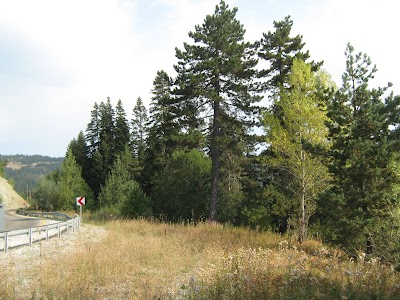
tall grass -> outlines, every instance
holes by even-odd
[[[312,241],[299,245],[291,245],[283,240],[281,236],[269,233],[260,233],[241,228],[233,228],[216,224],[200,224],[195,225],[166,224],[141,220],[133,221],[123,221],[119,220],[107,223],[108,234],[106,239],[96,244],[87,244],[73,253],[50,259],[42,264],[37,280],[29,288],[30,298],[45,299],[322,299],[400,299],[400,276],[389,267],[382,265],[376,260],[357,262],[348,259],[339,252],[323,246],[320,242]],[[13,289],[7,280],[0,280],[0,299],[13,299]],[[0,277],[5,278],[13,274],[7,274],[7,270],[0,270]]]

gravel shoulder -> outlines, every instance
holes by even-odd
[[[34,282],[41,269],[43,263],[47,264],[57,260],[62,254],[69,254],[78,253],[85,250],[87,245],[102,241],[105,237],[107,232],[103,227],[87,224],[81,224],[79,230],[69,235],[63,235],[59,240],[58,236],[50,238],[48,242],[44,240],[34,243],[32,247],[26,246],[11,249],[6,253],[0,251],[0,270],[6,274],[7,278],[15,288],[16,294],[23,297],[25,290],[30,290],[30,287]]]

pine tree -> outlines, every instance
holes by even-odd
[[[235,128],[235,136],[242,137],[248,134],[248,130],[252,126],[251,118],[257,109],[252,105],[260,99],[252,94],[252,80],[255,74],[254,68],[258,61],[252,57],[253,49],[251,44],[243,41],[245,31],[242,24],[236,18],[237,8],[230,9],[225,2],[221,1],[216,7],[214,14],[206,16],[203,24],[195,26],[195,31],[188,34],[194,41],[194,45],[184,43],[184,50],[176,49],[176,56],[179,60],[175,68],[178,74],[176,83],[178,87],[176,92],[180,106],[184,113],[191,128],[202,129],[206,129],[210,139],[210,152],[212,163],[211,193],[209,219],[213,221],[217,219],[218,190],[221,155],[224,150],[222,139],[228,138]],[[204,128],[203,125],[209,125]]]
[[[364,248],[366,252],[381,255],[388,227],[393,223],[393,216],[390,211],[398,209],[399,201],[396,190],[399,183],[398,162],[399,155],[398,142],[394,137],[392,128],[398,128],[399,122],[399,115],[395,116],[394,112],[399,112],[399,99],[390,95],[383,99],[388,88],[369,89],[369,83],[374,77],[377,70],[368,56],[362,53],[354,54],[354,48],[349,44],[346,49],[346,70],[343,76],[343,86],[334,96],[329,104],[329,115],[332,120],[330,124],[330,137],[333,142],[331,153],[331,171],[334,176],[333,187],[329,193],[321,200],[321,209],[324,215],[325,225],[328,229],[326,234],[331,240],[346,248],[350,253],[354,253],[359,249]]]
[[[152,95],[149,112],[150,112],[148,124],[148,134],[146,142],[147,146],[145,152],[145,157],[143,175],[143,185],[146,192],[150,194],[153,186],[153,182],[158,179],[169,160],[172,154],[177,148],[177,138],[179,134],[179,129],[176,122],[176,114],[174,113],[173,98],[172,100],[171,90],[173,81],[164,70],[158,71],[153,83]]]
[[[136,101],[136,105],[133,109],[133,114],[131,123],[132,127],[131,142],[134,156],[139,160],[139,163],[142,167],[144,160],[144,152],[146,148],[147,127],[146,126],[148,121],[147,110],[143,103],[142,99],[139,96]]]
[[[267,34],[263,33],[263,37],[259,43],[259,49],[258,54],[261,59],[266,60],[269,64],[269,68],[260,71],[260,76],[266,78],[267,80],[264,90],[272,91],[279,91],[280,86],[286,85],[287,81],[293,62],[295,58],[305,61],[310,58],[309,51],[301,52],[305,45],[302,35],[290,36],[293,24],[290,16],[286,16],[283,21],[273,22],[275,30],[274,32],[269,31]],[[312,70],[315,71],[321,66],[323,62],[314,63],[314,60],[312,63]]]
[[[110,98],[107,98],[107,103],[101,102],[99,106],[99,145],[98,150],[101,155],[102,160],[101,162],[101,166],[105,172],[101,172],[105,175],[100,180],[100,185],[103,185],[105,182],[107,174],[109,173],[116,159],[117,155],[115,152],[115,113],[113,108],[111,102]]]
[[[89,155],[89,151],[83,131],[80,131],[76,139],[74,138],[70,143],[67,149],[67,154],[69,150],[70,151],[71,151],[76,160],[77,164],[81,166],[82,170],[82,176],[87,183],[90,178],[91,174],[91,161]]]
[[[132,178],[131,169],[130,167],[133,160],[132,154],[130,152],[127,146],[124,151],[119,155],[108,177],[105,185],[103,186],[99,195],[99,200],[101,208],[108,207],[115,207],[120,213],[123,216],[131,218],[141,216],[151,216],[150,202],[141,189],[138,183]]]
[[[114,152],[117,156],[118,155],[125,150],[125,146],[129,144],[130,142],[130,136],[129,123],[127,119],[126,113],[123,107],[122,101],[120,100],[119,100],[116,106],[115,111],[115,117],[114,140]]]
[[[85,138],[89,149],[89,154],[91,158],[97,149],[98,151],[100,135],[99,112],[99,107],[97,103],[95,103],[91,112],[91,118],[90,122],[87,126]]]

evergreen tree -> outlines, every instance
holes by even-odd
[[[86,134],[85,136],[89,151],[89,156],[92,157],[94,153],[98,150],[99,147],[100,135],[99,107],[97,103],[95,103],[91,112],[91,119],[89,124],[87,125]]]
[[[279,91],[280,86],[285,85],[287,81],[293,62],[295,58],[305,61],[310,58],[309,51],[302,52],[303,47],[305,46],[302,35],[290,36],[293,24],[290,16],[286,16],[283,21],[273,22],[275,30],[274,32],[269,31],[267,34],[263,33],[263,37],[259,43],[259,50],[258,54],[261,59],[266,60],[269,64],[269,68],[260,71],[260,76],[266,78],[267,80],[264,90],[272,91]],[[321,66],[323,62],[315,63],[312,61],[312,70],[315,71]]]
[[[214,15],[207,15],[204,23],[195,27],[195,31],[188,34],[194,41],[193,46],[184,42],[184,50],[176,49],[176,56],[179,60],[175,68],[178,74],[177,81],[177,91],[179,106],[187,117],[190,128],[207,129],[210,139],[210,152],[212,163],[211,195],[209,219],[213,221],[217,220],[218,187],[220,183],[219,179],[221,155],[224,151],[224,144],[223,139],[228,138],[234,129],[236,136],[244,137],[252,125],[251,118],[257,109],[252,105],[260,99],[252,94],[252,80],[255,74],[254,68],[258,61],[252,57],[252,44],[243,41],[245,31],[242,24],[236,18],[237,8],[230,9],[225,2],[221,1],[216,7]],[[205,124],[209,125],[208,129],[201,127]]]
[[[107,103],[101,102],[99,106],[99,139],[98,154],[96,155],[96,159],[101,159],[101,161],[93,162],[97,168],[101,168],[101,171],[96,175],[100,181],[95,185],[98,186],[104,185],[104,184],[117,156],[115,152],[115,113],[113,108],[111,102],[110,98],[107,98]]]
[[[316,97],[316,87],[315,78],[311,70],[311,66],[301,60],[295,59],[288,78],[289,89],[281,89],[280,98],[275,100],[281,109],[281,117],[277,117],[272,110],[264,114],[264,122],[266,129],[267,142],[276,154],[267,160],[271,167],[279,169],[287,173],[289,181],[285,185],[298,200],[298,215],[299,242],[301,243],[306,240],[309,217],[315,212],[317,196],[328,188],[329,184],[328,170],[319,157],[313,150],[315,147],[326,150],[330,147],[327,140],[328,130],[325,124],[327,120],[326,109],[322,101]],[[281,123],[282,118],[285,124]]]
[[[147,110],[143,103],[142,99],[138,96],[135,107],[133,109],[133,115],[131,123],[132,127],[132,131],[131,140],[133,151],[134,156],[139,160],[140,165],[143,165],[144,159],[144,152],[146,148],[147,127],[146,126],[148,121]]]
[[[89,171],[84,171],[84,175],[88,183],[94,194],[96,199],[100,191],[100,187],[105,183],[107,175],[110,171],[116,157],[115,148],[115,126],[114,113],[110,98],[107,98],[107,103],[101,102],[99,105],[95,102],[91,115],[91,120],[87,127],[85,136],[88,149],[89,165]]]
[[[369,89],[369,83],[374,77],[377,70],[368,56],[362,53],[354,54],[354,48],[349,44],[346,49],[346,70],[343,76],[343,86],[334,96],[329,104],[329,115],[332,120],[330,124],[330,137],[334,143],[331,152],[331,171],[334,176],[333,187],[321,201],[321,214],[325,217],[321,220],[327,229],[326,234],[332,241],[344,247],[351,253],[355,254],[357,250],[364,248],[366,252],[385,256],[382,251],[390,232],[389,228],[394,224],[391,211],[397,211],[399,203],[397,192],[399,181],[398,164],[399,152],[397,139],[394,139],[392,128],[398,128],[399,122],[399,98],[390,95],[383,99],[388,88]]]
[[[145,151],[145,158],[143,174],[143,182],[144,188],[147,193],[151,193],[154,180],[157,180],[166,166],[174,150],[177,150],[177,138],[179,134],[179,129],[176,123],[176,115],[174,112],[173,99],[171,94],[172,80],[165,71],[158,71],[153,83],[152,95],[149,112],[150,112],[148,126],[148,136],[146,141],[147,147]]]
[[[127,146],[125,149],[117,159],[105,184],[102,188],[99,197],[100,207],[116,207],[121,215],[131,217],[131,218],[139,216],[150,216],[151,212],[149,199],[144,194],[140,188],[138,183],[132,179],[132,175],[130,173],[130,168],[133,158]]]
[[[115,117],[114,140],[114,152],[117,156],[118,155],[125,150],[125,146],[130,143],[130,135],[129,124],[127,118],[126,113],[123,107],[122,101],[120,100],[119,99],[115,109]]]
[[[90,170],[91,166],[91,163],[89,155],[89,151],[83,131],[82,132],[81,130],[76,139],[74,138],[70,143],[67,149],[67,154],[69,150],[70,151],[71,151],[76,160],[77,164],[81,166],[82,170],[82,175],[85,181],[88,182],[90,178],[91,174]]]

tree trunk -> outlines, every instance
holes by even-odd
[[[209,219],[212,223],[216,221],[217,213],[218,189],[219,175],[220,153],[219,145],[217,140],[219,135],[220,129],[219,119],[220,109],[220,105],[219,101],[214,101],[214,110],[213,123],[213,127],[211,135],[211,157],[212,163],[211,186],[211,195],[210,200]]]
[[[304,163],[305,159],[305,155],[303,151],[301,151],[301,159],[302,167],[301,165],[302,171],[301,169],[302,174],[301,183],[301,191],[299,196],[300,200],[300,204],[299,229],[299,234],[298,239],[299,243],[303,243],[306,239],[306,225],[305,196],[306,192],[305,171]]]

